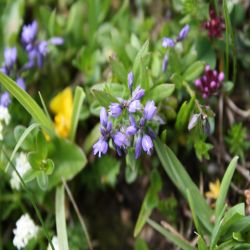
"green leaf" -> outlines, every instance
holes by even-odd
[[[119,101],[113,96],[103,91],[93,90],[92,91],[92,92],[99,102],[101,106],[104,106],[102,107],[108,108],[111,102],[112,103],[119,103]]]
[[[85,97],[85,94],[82,88],[78,87],[76,87],[75,92],[73,104],[73,112],[71,122],[71,126],[70,130],[69,137],[72,142],[74,141],[77,128],[77,127],[79,120],[80,113],[82,106],[83,101]]]
[[[189,66],[185,72],[184,73],[183,78],[187,81],[192,81],[198,78],[201,73],[202,73],[204,69],[205,63],[200,61],[198,61]]]
[[[48,144],[42,132],[40,130],[37,134],[36,141],[36,150],[39,154],[41,159],[46,159],[48,152]]]
[[[120,82],[121,83],[125,85],[126,87],[127,85],[127,72],[124,66],[119,60],[116,59],[112,59],[111,57],[111,61],[110,61],[112,69],[113,74],[117,77]]]
[[[142,45],[141,49],[138,52],[134,61],[133,68],[133,72],[135,76],[135,79],[139,78],[138,77],[140,66],[142,62],[143,57],[145,57],[148,52],[149,46],[149,42],[148,40]]]
[[[168,97],[174,92],[175,86],[174,84],[169,84],[165,83],[167,84],[161,84],[151,89],[146,93],[146,97],[147,99],[151,99],[155,101],[157,103],[163,100]]]
[[[184,250],[196,250],[196,248],[192,247],[189,242],[185,240],[186,239],[180,237],[179,235],[175,234],[172,232],[159,225],[159,224],[150,219],[147,219],[147,223],[151,226],[157,231],[161,234],[169,241],[174,243],[175,245]]]
[[[50,144],[48,156],[54,163],[55,167],[55,169],[52,175],[50,176],[49,181],[49,189],[50,189],[60,183],[61,179],[64,177],[65,181],[70,180],[76,175],[83,169],[87,162],[87,161],[86,157],[84,153],[79,147],[72,143],[64,139],[60,138],[54,138],[54,139]]]
[[[195,101],[195,97],[193,97],[188,103],[187,101],[183,102],[183,103],[177,115],[175,126],[175,128],[179,131],[187,130],[188,126],[188,123],[190,119],[190,116],[193,110]]]
[[[18,38],[18,34],[23,22],[23,18],[25,7],[25,1],[23,0],[11,0],[13,1],[9,1],[6,5],[7,6],[4,11],[3,15],[1,17],[2,21],[1,24],[3,28],[4,39],[5,45],[9,45],[9,46],[14,44]]]
[[[50,135],[54,135],[54,128],[51,122],[48,118],[43,111],[31,96],[25,91],[18,86],[12,79],[0,72],[0,81],[5,88],[12,94],[27,111],[32,116],[34,120],[42,126]]]
[[[44,191],[46,191],[48,187],[48,177],[45,172],[41,171],[39,171],[39,175],[37,177],[37,181],[40,188]]]
[[[135,248],[133,249],[138,250],[149,250],[149,249],[146,243],[143,239],[139,238],[137,238],[135,244]]]
[[[28,155],[28,160],[31,166],[34,170],[41,170],[41,159],[42,161],[40,153],[35,151],[36,152],[30,152]]]
[[[208,250],[208,248],[206,244],[201,235],[198,235],[198,242],[197,240],[198,248],[200,250]]]
[[[20,147],[25,151],[30,151],[34,149],[35,147],[35,142],[33,134],[32,134],[30,130],[27,136],[23,142],[21,143]],[[17,143],[27,128],[21,125],[19,125],[15,127],[14,132],[14,136]],[[37,127],[39,126],[37,123]]]
[[[187,198],[186,188],[188,187],[191,193],[195,198],[194,209],[198,218],[202,224],[207,230],[211,232],[212,228],[210,221],[211,215],[212,215],[212,211],[201,194],[199,190],[188,174],[185,169],[170,148],[161,142],[162,141],[158,138],[154,141],[156,151],[164,169],[167,174],[172,181],[180,191],[183,195],[183,196]]]
[[[236,167],[237,166],[238,156],[235,156],[231,161],[223,177],[220,189],[219,196],[216,202],[215,215],[217,219],[222,210],[225,203],[226,198],[231,181]]]
[[[56,192],[56,199],[55,203],[56,211],[55,210],[56,216],[56,227],[60,250],[69,250],[67,234],[66,221],[65,210],[65,206],[64,187],[61,185],[57,187]]]
[[[192,214],[193,220],[195,225],[196,231],[197,229],[198,234],[202,235],[201,227],[198,219],[196,213],[194,205],[194,200],[191,194],[189,189],[187,189],[187,197],[188,201]]]
[[[13,151],[12,152],[10,159],[10,160],[7,165],[6,170],[7,171],[9,167],[10,163],[11,162],[12,162],[15,156],[15,155],[26,139],[30,134],[33,129],[40,127],[40,125],[36,123],[34,123],[31,125],[26,129],[25,130],[22,134],[17,142],[15,147]]]
[[[134,237],[136,237],[140,232],[147,221],[147,220],[151,214],[152,210],[157,206],[158,202],[158,193],[160,190],[162,185],[161,178],[159,174],[156,170],[153,170],[151,174],[151,183],[149,188],[147,192],[142,205],[140,211],[136,224],[134,231]]]

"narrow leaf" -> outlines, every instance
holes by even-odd
[[[48,118],[43,111],[35,101],[27,92],[22,89],[10,78],[1,72],[0,73],[0,81],[5,88],[12,94],[34,119],[34,120],[47,130],[47,132],[53,135],[54,128],[51,122]]]
[[[64,187],[61,185],[57,187],[56,192],[56,226],[59,245],[60,250],[69,250],[67,234],[66,222],[65,209],[65,202]]]
[[[84,98],[85,98],[85,94],[82,88],[76,86],[75,93],[73,104],[73,112],[71,122],[71,126],[69,135],[69,139],[73,142],[74,141],[76,132],[79,119],[80,113],[80,112]]]
[[[189,242],[175,234],[167,230],[163,227],[161,226],[157,223],[150,219],[149,220],[148,218],[147,223],[151,226],[157,231],[163,235],[166,239],[172,242],[179,247],[184,250],[195,250],[195,248],[191,246]]]
[[[188,187],[190,191],[195,198],[194,208],[198,217],[202,224],[207,230],[211,232],[212,228],[210,221],[211,215],[212,215],[212,211],[201,194],[199,190],[188,174],[183,166],[169,147],[164,144],[158,137],[155,141],[155,145],[156,151],[164,169],[167,174],[172,181],[181,192],[186,199],[187,197],[186,188]]]
[[[219,196],[216,202],[216,206],[215,213],[217,219],[222,210],[224,206],[226,198],[231,181],[236,167],[237,166],[238,156],[235,156],[231,161],[222,180],[221,186],[220,189]]]

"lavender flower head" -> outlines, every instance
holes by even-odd
[[[9,68],[9,69],[13,67],[17,59],[17,50],[14,46],[13,48],[5,48],[4,52],[4,56],[5,64],[4,62],[5,67]]]
[[[34,42],[35,41],[38,30],[38,25],[36,21],[34,21],[30,24],[26,25],[24,25],[22,30],[21,37],[22,42],[26,45],[30,45],[29,44]]]
[[[142,147],[145,152],[149,155],[151,155],[151,152],[153,148],[153,144],[152,140],[150,136],[146,134],[144,134],[142,138]]]
[[[109,107],[110,108],[110,112],[113,117],[116,118],[120,116],[122,112],[122,105],[118,103],[111,103]]]
[[[181,30],[178,35],[177,40],[179,42],[184,40],[187,36],[189,32],[190,27],[189,26],[187,23]]]
[[[129,72],[128,75],[128,87],[130,90],[131,91],[132,91],[132,87],[134,79],[134,77],[133,72]]]
[[[151,121],[156,113],[157,109],[155,105],[154,101],[148,101],[146,104],[144,111],[144,118],[149,121],[150,119]]]
[[[0,106],[7,107],[9,107],[7,106],[11,103],[10,94],[8,92],[4,92],[1,96],[0,101]]]
[[[100,157],[103,154],[107,154],[109,142],[111,140],[115,150],[119,156],[126,152],[130,147],[134,148],[135,158],[137,159],[141,154],[142,150],[146,152],[149,156],[152,152],[153,148],[153,141],[156,137],[154,132],[151,127],[152,123],[160,123],[155,119],[153,119],[157,111],[154,101],[148,101],[145,106],[141,102],[141,100],[145,94],[145,90],[138,86],[132,92],[133,82],[133,75],[131,71],[128,75],[128,87],[130,91],[130,98],[126,100],[117,97],[117,102],[110,103],[109,108],[109,113],[105,108],[101,108],[100,115],[100,125],[101,136],[99,139],[93,146],[93,152]]]
[[[166,48],[169,47],[174,47],[175,45],[175,43],[173,39],[166,37],[165,36],[162,40],[162,47]]]
[[[47,41],[44,40],[40,41],[37,40],[38,26],[37,22],[33,21],[31,24],[25,25],[23,27],[21,35],[21,39],[25,49],[28,54],[29,61],[24,67],[24,69],[29,69],[37,65],[40,69],[43,65],[44,57],[47,55],[48,51],[48,45],[51,44],[56,45],[60,45],[64,42],[62,38],[58,37],[54,37]]]
[[[98,152],[98,157],[101,157],[102,154],[106,154],[108,150],[108,145],[107,141],[103,138],[101,137],[93,146],[94,154],[95,156]]]
[[[195,85],[197,88],[201,93],[203,98],[205,99],[213,95],[217,95],[223,83],[224,77],[224,73],[222,72],[219,73],[218,71],[210,69],[210,67],[208,64],[205,68],[205,70],[203,76],[195,81]]]

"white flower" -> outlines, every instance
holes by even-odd
[[[5,106],[0,106],[0,121],[4,121],[6,125],[8,125],[10,121],[10,115],[8,109],[9,108],[3,107]]]
[[[55,250],[59,250],[59,244],[58,237],[57,236],[53,236],[52,241],[52,245],[53,245]],[[52,250],[52,249],[49,243],[47,249],[48,250]]]
[[[35,224],[28,214],[25,214],[20,217],[20,218],[16,223],[16,227],[13,231],[14,235],[13,244],[17,249],[20,249],[25,248],[28,243],[30,239],[35,238],[39,230],[39,227],[36,225]]]
[[[17,158],[16,159],[16,166],[15,166],[17,171],[20,175],[22,178],[27,172],[27,171],[31,169],[31,167],[28,161],[27,156],[25,153],[21,152]],[[10,179],[10,184],[13,190],[14,189],[19,190],[21,185],[20,179],[15,171],[13,171],[12,174],[11,181]]]

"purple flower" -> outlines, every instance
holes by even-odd
[[[23,78],[20,77],[16,79],[16,82],[18,86],[24,90],[26,90],[26,88],[25,83]]]
[[[135,100],[131,102],[128,107],[128,111],[131,113],[135,113],[137,111],[141,109],[141,104],[139,100]]]
[[[105,139],[101,137],[93,146],[94,154],[95,156],[98,152],[98,157],[101,157],[101,154],[106,154],[108,149],[108,144],[106,140],[103,140]]]
[[[51,44],[56,45],[62,45],[64,43],[64,39],[60,37],[52,37],[49,41]]]
[[[109,105],[110,111],[112,116],[116,118],[120,116],[122,112],[122,108],[121,104],[115,103],[111,103],[110,107]]]
[[[8,69],[7,71],[6,67],[1,67],[0,70],[3,74],[7,75],[8,73]]]
[[[31,24],[25,25],[23,27],[21,35],[21,39],[24,44],[28,44],[33,43],[36,37],[38,29],[38,26],[36,21],[33,21]]]
[[[47,54],[48,50],[48,43],[45,41],[41,41],[38,45],[38,51],[41,55],[45,56]]]
[[[184,26],[179,33],[178,37],[177,38],[178,43],[179,42],[184,40],[187,36],[189,32],[190,27],[189,26],[188,24]]]
[[[117,131],[113,137],[113,140],[116,146],[118,146],[119,148],[123,148],[121,147],[126,148],[128,145],[129,147],[129,141],[126,135],[123,133],[119,131],[118,132]]]
[[[129,117],[130,125],[134,126],[135,128],[136,126],[136,122],[133,116],[133,115],[130,114]]]
[[[131,92],[133,83],[134,77],[133,72],[129,72],[128,75],[128,87],[130,90]]]
[[[144,116],[146,120],[151,120],[154,116],[157,110],[157,109],[155,105],[154,101],[148,101],[145,106],[144,111]]]
[[[165,55],[162,62],[162,72],[165,72],[167,70],[168,62],[168,56],[166,53]]]
[[[192,116],[189,122],[188,126],[188,130],[189,130],[193,129],[196,125],[200,116],[200,114],[196,114],[192,115]]]
[[[11,102],[10,94],[8,92],[4,92],[1,96],[0,101],[0,105],[5,107],[9,107],[8,106]]]
[[[126,135],[131,136],[135,135],[137,132],[137,128],[135,126],[131,125],[132,126],[127,127],[126,131]]]
[[[220,88],[221,88],[224,78],[224,73],[222,72],[219,73],[218,71],[211,69],[209,65],[206,65],[203,76],[199,79],[195,80],[195,85],[199,91],[200,91],[203,98],[205,99],[212,95],[214,95],[218,94]]]
[[[135,158],[138,159],[140,157],[142,148],[142,139],[140,135],[136,140],[135,145]]]
[[[149,155],[151,155],[151,152],[153,148],[153,144],[152,140],[150,136],[146,134],[144,134],[142,138],[142,144],[141,142],[143,150]]]
[[[100,111],[100,122],[102,126],[106,127],[108,122],[108,115],[106,110],[103,106]]]
[[[144,96],[145,92],[145,91],[143,88],[142,90],[140,86],[139,86],[133,91],[132,96],[132,100],[139,100]]]
[[[17,57],[17,50],[14,46],[13,48],[5,48],[4,53],[5,66],[9,68],[12,68],[16,61]]]
[[[175,43],[173,39],[166,37],[165,36],[162,40],[162,47],[166,48],[169,47],[174,47],[175,45]]]

